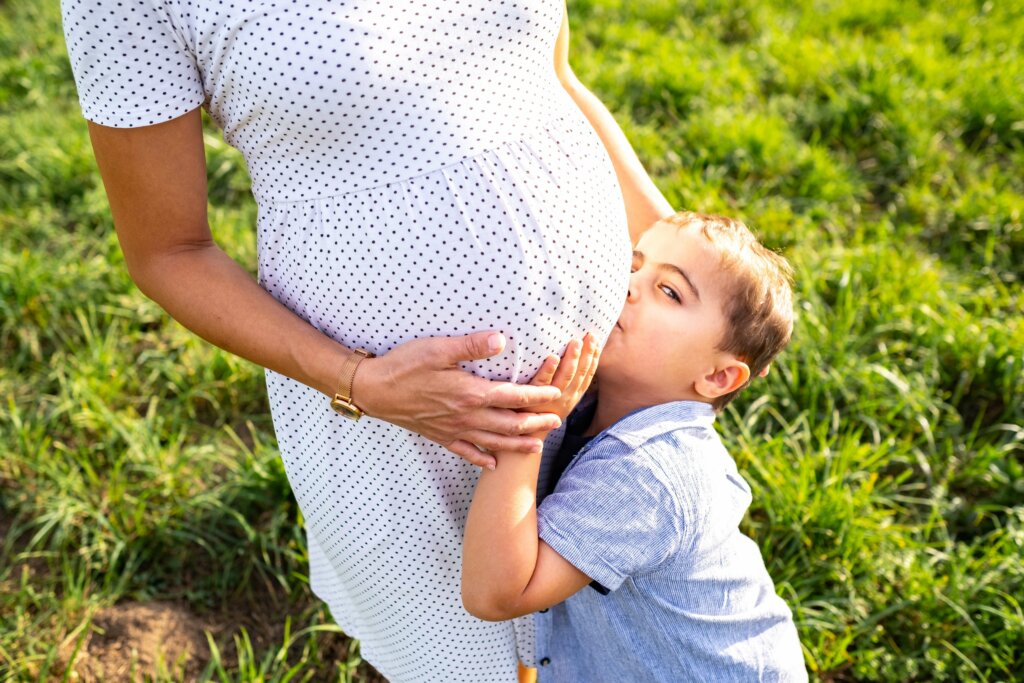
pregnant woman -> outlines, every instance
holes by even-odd
[[[63,0],[64,30],[79,94],[129,272],[140,288],[183,324],[214,344],[263,365],[283,463],[306,522],[312,587],[344,630],[361,641],[363,656],[392,681],[512,681],[518,656],[531,660],[532,625],[481,622],[462,610],[459,586],[462,531],[480,465],[490,462],[489,449],[539,449],[529,434],[558,422],[553,416],[513,411],[549,400],[551,389],[525,386],[544,358],[590,330],[602,342],[614,323],[626,292],[631,239],[671,209],[651,182],[607,110],[575,79],[567,63],[568,25],[561,0],[265,0],[258,2],[191,2],[187,0]],[[226,141],[244,154],[258,207],[258,283],[216,246],[209,231],[200,106],[221,126]]]

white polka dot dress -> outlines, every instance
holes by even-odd
[[[562,0],[287,1],[283,0],[63,0],[65,34],[84,116],[102,126],[135,127],[165,122],[203,105],[246,160],[258,206],[259,282],[264,289],[315,327],[344,344],[382,354],[408,339],[495,329],[510,342],[501,356],[464,366],[485,378],[528,382],[546,355],[561,352],[568,340],[591,330],[602,340],[614,323],[627,289],[630,249],[620,191],[602,144],[553,73],[553,49],[563,10]],[[290,483],[306,520],[312,586],[344,631],[361,641],[363,656],[392,681],[514,681],[516,654],[532,660],[531,623],[486,623],[467,615],[460,602],[461,539],[478,469],[416,434],[371,418],[350,422],[329,408],[327,396],[269,370],[267,382],[274,426]]]

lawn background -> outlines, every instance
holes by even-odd
[[[778,590],[794,609],[812,679],[835,681],[1024,681],[1024,391],[1024,302],[1020,281],[1024,259],[1024,3],[800,0],[572,0],[572,62],[579,76],[611,108],[665,194],[677,206],[738,216],[791,259],[797,271],[798,317],[793,343],[767,379],[731,407],[719,426],[755,493],[745,528],[761,547]],[[158,665],[157,678],[372,680],[374,675],[309,594],[300,519],[279,461],[260,369],[200,341],[140,294],[126,274],[77,102],[61,34],[58,2],[0,2],[0,612],[0,679],[35,680],[82,675],[119,605],[175,605],[211,631],[212,656]],[[254,208],[242,159],[208,126],[206,137],[212,226],[217,242],[255,273]]]

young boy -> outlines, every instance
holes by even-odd
[[[805,681],[807,677],[791,611],[775,592],[756,544],[737,528],[751,500],[751,492],[713,428],[714,417],[754,376],[765,375],[772,360],[788,342],[792,331],[791,270],[784,259],[761,246],[742,223],[726,218],[682,212],[654,225],[637,243],[626,304],[602,351],[597,389],[570,416],[560,457],[564,470],[553,491],[535,506],[539,456],[499,455],[496,470],[482,472],[468,518],[464,546],[462,595],[467,611],[485,620],[501,620],[537,611],[539,681]],[[565,417],[586,390],[596,369],[596,345],[591,338],[571,343],[563,359],[548,358],[533,382],[562,387],[564,397],[546,409]]]

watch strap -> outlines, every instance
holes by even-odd
[[[352,390],[356,371],[360,362],[365,359],[375,357],[375,355],[363,349],[359,348],[352,351],[352,353],[347,357],[342,369],[339,382],[339,387],[334,399],[344,403],[352,404]]]

